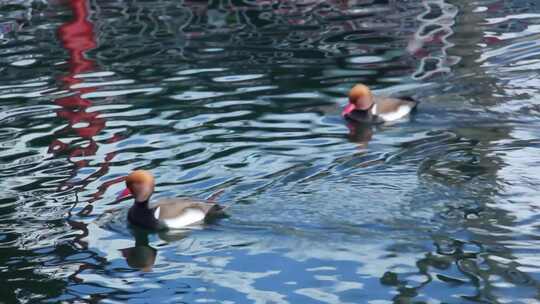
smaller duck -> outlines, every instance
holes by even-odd
[[[128,221],[133,225],[153,230],[170,229],[179,229],[194,225],[200,224],[212,218],[224,215],[224,207],[215,202],[215,194],[209,200],[199,200],[188,198],[171,198],[160,200],[151,204],[149,202],[150,198],[154,192],[155,182],[153,175],[149,172],[144,170],[136,170],[127,176],[126,181],[127,188],[118,196],[122,198],[132,194],[134,199],[134,202],[128,213]]]
[[[413,99],[409,97],[396,98],[390,97],[374,96],[369,88],[365,85],[361,84],[357,84],[349,91],[349,103],[342,112],[342,116],[347,119],[357,122],[366,123],[380,123],[396,121],[406,117],[416,109],[418,103]]]

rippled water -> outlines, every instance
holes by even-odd
[[[538,92],[540,63],[540,7],[536,1],[456,0],[388,1],[168,1],[63,0],[39,1],[0,1],[0,171],[0,289],[3,302],[210,303],[540,303],[540,96]],[[129,201],[115,202],[124,175],[136,168],[152,169],[157,179],[157,197],[181,195],[204,197],[225,188],[222,202],[230,206],[229,217],[195,230],[154,234],[130,228],[124,220]],[[380,94],[410,94],[422,102],[412,122],[373,127],[348,127],[339,115],[347,90],[356,82],[368,83]]]

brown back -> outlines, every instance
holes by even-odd
[[[189,198],[166,198],[158,201],[152,205],[152,208],[160,207],[159,219],[169,219],[174,218],[182,214],[186,209],[191,208],[195,208],[201,210],[204,214],[208,216],[212,212],[221,210],[217,204],[212,202],[208,202],[203,200],[197,200]]]
[[[417,102],[413,101],[396,98],[390,97],[374,97],[374,102],[376,103],[377,107],[377,113],[374,114],[381,114],[394,112],[398,110],[400,106],[405,105],[407,105],[413,108],[416,106]]]

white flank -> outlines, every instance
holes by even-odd
[[[197,208],[186,208],[180,215],[174,218],[168,219],[162,219],[165,225],[169,228],[177,229],[186,227],[187,226],[199,223],[203,221],[205,217],[205,213],[201,210]]]
[[[154,216],[156,219],[159,219],[160,212],[160,208],[162,207],[158,207],[155,209]]]
[[[377,115],[377,104],[374,104],[371,110],[371,114],[376,115]]]
[[[387,113],[383,113],[377,114],[381,119],[387,122],[398,120],[405,117],[406,116],[411,112],[412,108],[411,106],[407,105],[402,105],[398,107],[397,111]]]

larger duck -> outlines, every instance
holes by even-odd
[[[199,200],[188,198],[170,198],[164,199],[151,203],[149,201],[154,191],[155,185],[155,181],[153,176],[150,172],[143,170],[137,170],[129,174],[125,180],[127,188],[120,196],[124,197],[130,194],[133,196],[134,202],[128,213],[128,219],[131,224],[141,227],[154,230],[165,229],[179,229],[194,225],[203,223],[207,220],[215,216],[219,216],[224,214],[224,207],[216,203],[213,199],[205,200]]]
[[[362,123],[380,123],[396,121],[407,117],[416,107],[418,103],[410,97],[405,97],[401,98],[377,96],[373,95],[370,89],[365,85],[361,84],[357,84],[349,91],[349,103],[342,112],[342,116],[349,120]]]

